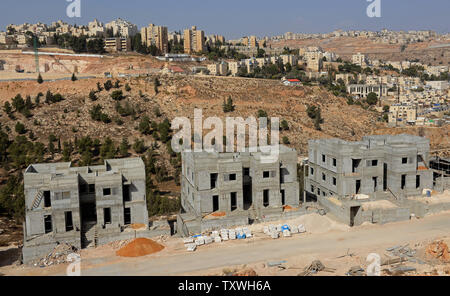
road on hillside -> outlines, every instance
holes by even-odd
[[[318,254],[325,254],[340,252],[344,255],[349,248],[353,250],[375,246],[392,246],[410,242],[416,242],[450,235],[450,213],[442,213],[418,220],[398,222],[382,225],[372,225],[356,227],[346,231],[335,231],[321,234],[299,235],[286,239],[256,241],[243,245],[229,245],[225,243],[214,248],[200,249],[195,252],[157,257],[150,257],[132,258],[128,261],[105,263],[98,266],[94,265],[90,268],[82,269],[81,273],[88,276],[99,275],[177,275],[234,265],[254,263],[263,261],[280,260],[292,256],[311,253]]]

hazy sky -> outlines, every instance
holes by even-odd
[[[9,23],[20,24],[26,22],[33,23],[39,21],[47,23],[60,19],[69,23],[86,24],[95,18],[106,23],[119,16],[136,24],[139,28],[150,23],[168,26],[169,31],[181,30],[195,24],[209,34],[216,33],[232,39],[247,35],[268,36],[281,34],[288,31],[311,33],[329,32],[338,29],[380,30],[384,28],[396,30],[407,30],[430,29],[439,32],[450,32],[450,0],[381,0],[381,18],[369,18],[366,14],[366,8],[370,3],[365,0],[286,0],[282,1],[254,0],[132,0],[81,0],[81,18],[68,18],[66,14],[67,0],[0,0],[0,30],[4,30]]]

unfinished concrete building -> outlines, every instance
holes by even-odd
[[[429,167],[429,140],[421,137],[403,134],[394,136],[386,135],[368,136],[357,142],[350,142],[338,139],[309,140],[309,156],[305,179],[305,190],[304,197],[306,201],[316,200],[339,220],[352,226],[366,222],[383,224],[389,222],[408,220],[413,216],[422,217],[428,213],[432,213],[435,209],[422,202],[421,197],[425,189],[432,189],[433,185],[432,172]]]
[[[115,240],[132,238],[142,236],[147,236],[148,224],[148,215],[146,203],[146,188],[145,167],[141,158],[127,158],[107,160],[101,165],[82,167],[72,167],[70,162],[42,164],[32,164],[24,171],[24,187],[26,214],[26,219],[24,225],[24,236],[23,259],[25,263],[46,254],[54,248],[58,242],[64,242],[79,248],[104,244]],[[127,226],[134,223],[143,224],[142,231],[136,231]]]
[[[272,163],[265,163],[260,160],[264,152],[239,152],[235,153],[199,152],[182,152],[181,201],[183,213],[179,215],[177,225],[180,233],[185,235],[219,227],[248,224],[250,221],[272,216],[280,217],[283,211],[283,206],[299,207],[299,185],[297,179],[297,155],[296,150],[280,145],[280,150],[278,160]],[[222,213],[223,217],[216,219],[204,218],[213,212]]]
[[[305,179],[305,189],[309,195],[314,197],[323,196],[350,197],[359,194],[364,194],[373,197],[381,197],[393,195],[397,199],[415,195],[421,195],[424,188],[429,189],[433,186],[432,172],[429,168],[429,140],[421,137],[403,134],[394,136],[386,135],[367,136],[358,142],[350,142],[339,139],[322,139],[309,141],[308,175]]]

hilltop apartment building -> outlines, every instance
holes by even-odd
[[[154,45],[159,49],[162,54],[164,54],[168,53],[169,49],[168,48],[168,31],[167,27],[163,26],[157,26],[153,24],[151,24],[147,27],[143,27],[141,30],[141,35],[142,43],[146,46]]]
[[[188,29],[184,30],[184,52],[188,54],[199,52],[201,52],[205,50],[205,35],[204,31],[201,30],[197,30],[196,26],[192,26],[191,29]]]

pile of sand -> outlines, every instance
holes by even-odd
[[[116,256],[129,257],[138,257],[147,255],[161,251],[164,247],[163,245],[159,244],[154,241],[150,239],[144,238],[137,238],[132,241],[123,247],[116,251]]]
[[[131,228],[135,230],[139,229],[143,229],[147,226],[145,224],[139,223],[133,223],[135,224],[131,224]]]
[[[316,213],[313,213],[301,216],[297,219],[295,219],[296,224],[303,224],[305,227],[307,232],[312,233],[324,233],[332,230],[347,231],[349,228],[349,226],[335,221],[326,216],[323,216]]]
[[[397,208],[397,206],[391,202],[387,200],[376,200],[378,201],[373,201],[367,202],[362,204],[362,209],[365,211],[377,209],[390,209]]]

